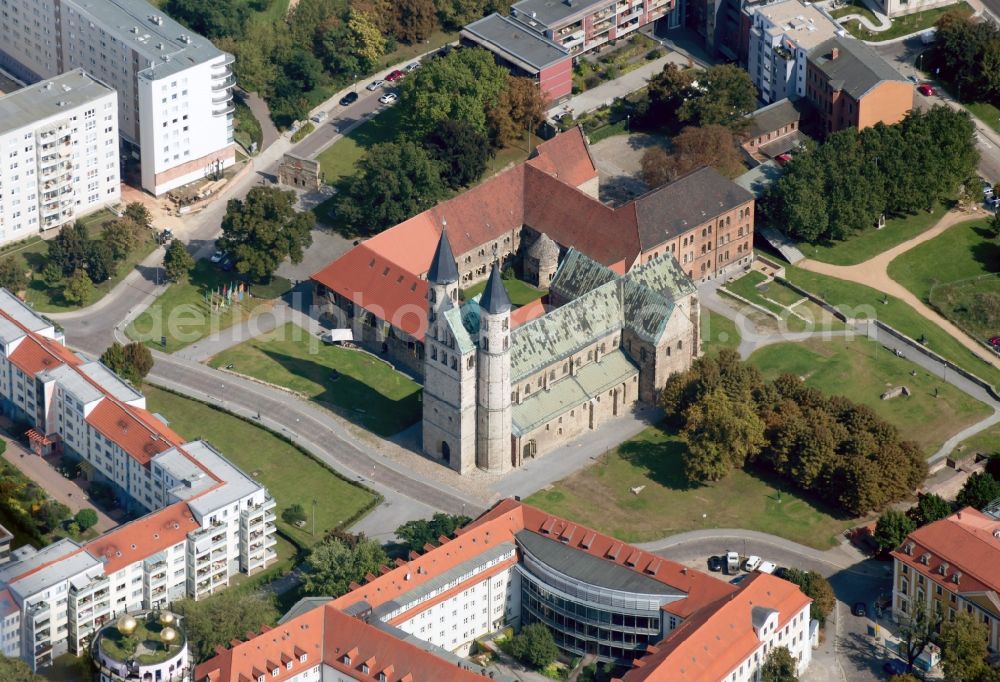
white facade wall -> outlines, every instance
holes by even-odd
[[[15,611],[0,620],[0,649],[5,657],[18,657],[20,653],[21,621],[21,615],[19,611]]]
[[[23,239],[44,230],[55,229],[103,206],[118,203],[120,196],[119,162],[118,157],[117,96],[114,90],[94,84],[101,95],[75,105],[69,99],[76,93],[60,88],[64,81],[91,81],[82,75],[69,74],[19,91],[2,98],[11,104],[18,99],[26,109],[38,108],[39,118],[10,127],[4,125],[10,121],[0,120],[0,190],[0,244]],[[55,99],[61,93],[66,94],[67,102]],[[53,106],[45,104],[51,99]]]
[[[779,612],[773,612],[765,622],[757,634],[761,642],[760,646],[725,677],[719,682],[754,682],[758,680],[760,668],[773,648],[785,646],[798,663],[797,671],[800,676],[804,673],[811,661],[812,648],[809,639],[810,610],[807,604],[782,627],[778,628]]]

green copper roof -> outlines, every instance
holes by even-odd
[[[616,274],[608,268],[589,258],[572,247],[568,252],[559,266],[550,286],[550,290],[565,300],[574,300],[600,286],[619,278]]]

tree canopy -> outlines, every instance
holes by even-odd
[[[163,261],[166,279],[170,282],[178,282],[187,279],[195,264],[193,257],[189,254],[183,242],[179,240],[173,240],[166,250]]]
[[[458,189],[473,183],[482,175],[491,156],[490,146],[486,135],[476,130],[466,122],[443,119],[436,123],[425,139],[427,149],[433,159],[438,162],[443,180],[453,189]]]
[[[972,507],[980,510],[995,499],[1000,498],[1000,483],[987,472],[978,472],[971,475],[963,486],[956,499],[956,503],[959,508]]]
[[[936,202],[948,200],[975,170],[979,156],[975,145],[974,126],[966,113],[938,105],[926,111],[912,110],[900,124],[888,126],[881,123],[859,132],[852,128],[832,133],[822,145],[807,145],[797,152],[762,198],[761,207],[770,222],[783,226],[790,236],[809,242],[821,242],[846,239],[855,234],[875,227],[881,214],[903,215],[931,209]]]
[[[95,510],[90,508],[85,508],[80,510],[74,515],[74,519],[78,525],[81,531],[85,531],[98,523],[98,516]]]
[[[100,359],[103,364],[117,374],[135,385],[139,385],[152,369],[154,362],[150,349],[141,342],[133,342],[123,345],[116,341],[103,353]]]
[[[470,517],[462,515],[450,515],[438,512],[434,514],[431,519],[422,519],[409,521],[400,526],[396,531],[396,536],[405,543],[410,550],[421,552],[426,544],[437,545],[440,537],[451,537],[455,531],[471,521]]]
[[[832,612],[836,605],[836,598],[832,586],[822,575],[814,571],[803,571],[799,569],[789,569],[784,578],[798,585],[804,594],[812,600],[810,608],[810,618],[816,620],[821,624],[825,623],[826,617]]]
[[[378,576],[380,567],[387,563],[388,559],[380,544],[371,539],[360,538],[352,548],[341,539],[336,537],[328,537],[313,547],[304,563],[304,591],[310,595],[337,597],[349,591],[349,587],[352,582],[362,583],[369,572]]]
[[[735,177],[744,171],[744,166],[732,131],[725,126],[713,124],[702,127],[688,126],[672,139],[672,152],[668,153],[662,147],[652,146],[644,152],[641,163],[643,181],[650,187],[656,187],[671,181],[703,166],[710,166],[727,177]]]
[[[542,669],[556,660],[559,651],[551,632],[544,624],[536,622],[524,626],[511,642],[511,653],[525,663],[537,669]]]
[[[761,669],[760,682],[798,682],[796,662],[786,646],[779,646],[771,649]]]
[[[746,124],[746,116],[756,109],[757,91],[747,71],[734,64],[719,64],[711,67],[700,73],[691,81],[688,94],[677,112],[680,119],[695,126],[722,125],[742,129]]]
[[[907,536],[915,530],[918,525],[907,514],[889,508],[879,517],[874,534],[874,540],[883,551],[890,551],[901,545]]]
[[[22,659],[0,655],[0,678],[6,682],[44,682],[44,678],[32,672],[31,668]]]
[[[937,494],[931,493],[919,495],[917,504],[911,508],[909,514],[919,527],[944,518],[950,515],[953,511],[952,504]]]
[[[27,287],[30,280],[29,275],[29,269],[24,257],[16,253],[0,258],[0,286],[7,289],[15,294],[23,290]]]
[[[988,627],[971,614],[964,611],[959,612],[955,618],[942,624],[938,643],[941,649],[941,665],[948,682],[978,682],[987,668],[987,662],[989,634]]]
[[[229,589],[203,600],[184,599],[173,604],[172,609],[183,617],[186,634],[196,660],[202,662],[215,655],[215,647],[228,645],[232,640],[245,638],[247,632],[259,632],[262,625],[271,625],[280,617],[273,596],[264,592]]]
[[[293,209],[297,197],[293,191],[285,191],[272,187],[253,187],[244,200],[236,199],[229,200],[226,214],[222,222],[222,236],[217,242],[219,248],[227,252],[233,258],[236,270],[257,281],[268,281],[283,260],[288,257],[295,264],[300,263],[305,249],[312,244],[311,230],[314,224],[313,216],[310,212],[300,213]]]

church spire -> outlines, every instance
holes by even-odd
[[[446,231],[442,229],[440,238],[433,257],[427,276],[428,282],[439,284],[446,284],[458,282],[459,277],[456,262]]]
[[[479,301],[479,306],[489,314],[497,314],[509,312],[511,308],[511,304],[501,278],[500,272],[497,263],[494,261],[488,281]]]

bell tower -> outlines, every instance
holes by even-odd
[[[494,262],[488,281],[479,301],[480,311],[480,328],[478,350],[476,466],[491,473],[504,473],[512,467],[511,452],[511,438],[512,434],[510,320],[511,304],[501,279],[498,264]]]

